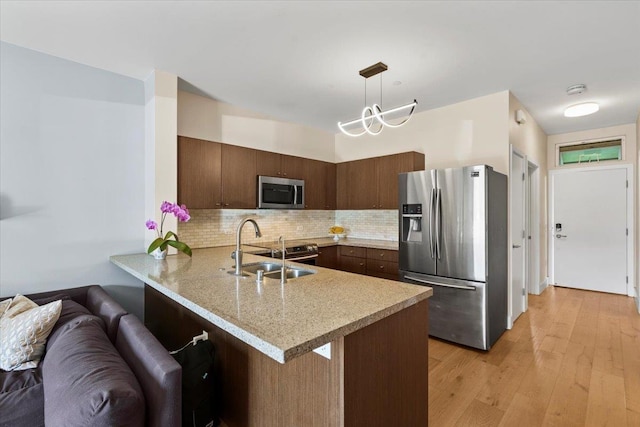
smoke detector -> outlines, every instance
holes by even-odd
[[[586,85],[584,84],[577,84],[575,85],[569,86],[566,91],[568,96],[569,95],[578,95],[584,93],[586,90]]]

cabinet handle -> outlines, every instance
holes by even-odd
[[[382,265],[379,266],[380,269],[384,269],[384,266]]]
[[[308,205],[305,204],[305,208],[308,208]]]
[[[283,172],[283,176],[287,176],[287,175],[286,171],[284,174]]]
[[[362,266],[365,264],[363,263],[358,264],[361,266]]]
[[[224,205],[225,207],[230,205],[228,204],[230,203],[225,203]]]
[[[217,203],[214,205],[218,206],[221,206],[221,203]]]
[[[281,172],[277,172],[277,175],[281,175]]]
[[[384,253],[380,253],[380,257],[384,257]]]
[[[371,206],[374,208],[376,208],[376,205]]]

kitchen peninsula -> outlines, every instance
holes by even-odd
[[[279,280],[266,278],[260,285],[254,275],[239,277],[228,274],[234,262],[229,258],[231,246],[194,250],[192,259],[181,254],[159,261],[145,254],[111,256],[111,262],[145,282],[145,324],[168,349],[178,348],[205,329],[216,347],[218,362],[216,382],[221,394],[220,415],[227,426],[288,426],[427,425],[428,383],[428,298],[432,293],[430,288],[293,263],[294,267],[310,269],[316,272],[281,284]],[[329,360],[312,350],[330,343]],[[262,257],[245,253],[244,263],[264,261]]]

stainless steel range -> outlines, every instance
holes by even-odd
[[[313,265],[315,265],[318,254],[318,246],[316,243],[308,242],[296,242],[285,247],[285,259],[290,261]],[[266,256],[274,258],[282,259],[282,249],[276,242],[271,246],[264,246],[257,244],[251,244],[254,246],[261,247],[265,250],[253,252],[253,254]]]

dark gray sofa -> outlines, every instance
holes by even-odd
[[[62,312],[48,339],[45,354],[37,368],[21,371],[7,372],[0,370],[0,426],[105,426],[179,426],[181,418],[181,367],[135,316],[128,313],[98,285],[26,295],[40,305],[62,298]]]

